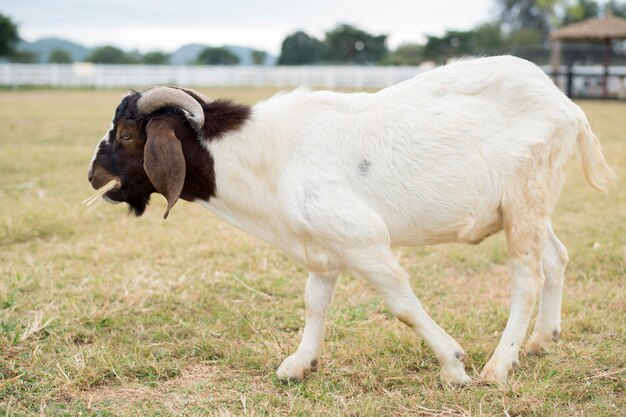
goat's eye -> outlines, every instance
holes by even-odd
[[[130,134],[122,134],[120,139],[123,141],[130,141],[132,138]]]

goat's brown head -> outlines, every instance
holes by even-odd
[[[153,192],[158,192],[166,197],[168,205],[164,218],[179,198],[189,199],[208,198],[214,191],[213,162],[210,155],[200,144],[199,133],[203,131],[205,116],[203,107],[209,100],[196,91],[169,87],[156,87],[140,93],[134,92],[125,96],[116,110],[112,126],[98,144],[88,171],[88,178],[94,188],[98,189],[111,180],[117,180],[117,185],[103,196],[109,202],[126,202],[134,213],[139,216],[144,212]],[[188,165],[194,167],[193,175],[187,175]]]

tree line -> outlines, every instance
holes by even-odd
[[[318,39],[302,31],[298,31],[286,37],[282,43],[279,65],[353,64],[402,65],[416,65],[426,61],[444,62],[454,56],[503,54],[521,48],[544,48],[549,32],[564,25],[596,17],[600,17],[609,12],[617,16],[626,17],[626,3],[618,0],[611,0],[601,5],[597,0],[494,0],[497,15],[495,19],[468,30],[448,30],[441,36],[427,35],[425,42],[411,42],[402,44],[394,50],[388,50],[386,43],[387,35],[373,35],[351,25],[340,25],[325,34],[324,39]]]
[[[301,31],[290,34],[283,40],[278,65],[354,64],[359,65],[415,65],[425,61],[444,62],[453,56],[476,55],[489,55],[511,52],[517,48],[528,47],[542,48],[546,43],[550,31],[561,26],[594,17],[599,17],[609,12],[617,16],[626,17],[626,1],[610,0],[601,5],[597,0],[493,0],[497,11],[495,19],[468,30],[448,30],[442,36],[427,35],[425,41],[404,43],[394,50],[387,48],[387,34],[373,34],[349,24],[340,24],[330,30],[320,39]],[[142,54],[138,51],[127,52],[113,46],[108,45],[93,49],[84,60],[88,62],[112,64],[142,64],[161,65],[169,63],[170,54],[162,51],[153,51]],[[8,17],[0,14],[0,56],[15,62],[38,62],[34,54],[17,50],[19,38],[16,24]],[[207,65],[236,65],[240,63],[239,57],[225,47],[205,47],[190,64]],[[49,63],[72,63],[72,55],[63,49],[53,49],[47,58]],[[262,65],[265,59],[265,52],[256,50],[252,52],[253,64]]]
[[[142,54],[137,51],[127,53],[118,48],[111,46],[103,46],[93,50],[84,60],[88,62],[110,64],[133,64],[164,65],[169,64],[170,54],[160,51],[153,51]],[[193,60],[188,64],[203,65],[236,65],[240,63],[240,58],[235,54],[225,47],[215,47],[207,46],[199,52],[195,60]],[[265,51],[252,50],[252,61],[254,65],[262,65],[265,59]]]
[[[110,44],[94,48],[82,61],[103,64],[132,64],[165,65],[169,64],[171,54],[161,51],[151,51],[143,54],[138,51],[127,52]],[[17,25],[7,16],[0,14],[0,58],[5,58],[12,62],[21,63],[34,63],[39,62],[38,56],[31,52],[19,50],[17,46],[20,40]],[[225,47],[214,47],[208,46],[201,50],[195,59],[188,64],[207,65],[236,65],[240,63],[240,57]],[[73,62],[72,54],[63,48],[53,48],[46,59],[48,63],[68,64]],[[252,50],[251,56],[253,65],[262,65],[266,57],[266,52],[258,50]]]

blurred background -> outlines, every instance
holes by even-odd
[[[626,2],[618,0],[452,0],[426,3],[403,0],[390,3],[376,0],[334,2],[323,0],[303,5],[281,0],[243,2],[185,1],[156,6],[147,0],[128,2],[116,0],[103,3],[72,0],[45,2],[23,0],[19,2],[0,2],[0,84],[12,88],[31,85],[59,87],[141,87],[166,83],[190,86],[242,86],[285,87],[301,85],[329,88],[378,88],[393,84],[453,59],[504,54],[513,54],[538,63],[571,97],[626,98]]]
[[[347,91],[374,91],[456,59],[511,53],[534,61],[572,96],[610,99],[577,101],[600,140],[608,161],[624,184],[626,173],[625,2],[585,0],[390,0],[240,1],[183,0],[172,2],[137,0],[0,0],[0,416],[455,416],[624,416],[626,369],[625,275],[626,267],[626,187],[602,195],[587,185],[579,163],[572,160],[552,225],[570,253],[563,307],[563,337],[548,355],[525,357],[506,388],[476,384],[461,390],[444,389],[439,382],[439,364],[431,351],[390,314],[373,289],[361,280],[343,275],[329,314],[325,349],[318,370],[303,384],[282,385],[274,376],[277,365],[298,346],[305,314],[302,292],[307,274],[300,265],[267,244],[230,226],[197,204],[178,203],[167,221],[162,220],[166,199],[156,194],[141,219],[128,215],[126,204],[82,206],[81,201],[93,192],[86,173],[95,145],[110,127],[115,108],[129,88],[140,89],[157,84],[177,84],[197,89],[207,96],[251,104],[298,85]],[[508,316],[510,298],[505,238],[501,233],[480,244],[398,248],[394,251],[411,276],[411,284],[433,318],[466,348],[468,372],[475,378],[494,348]]]

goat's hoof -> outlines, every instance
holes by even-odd
[[[549,352],[548,346],[536,340],[529,340],[529,341],[526,346],[526,350],[528,354],[535,355],[541,355],[545,354]]]
[[[544,354],[549,352],[549,346],[552,341],[558,340],[559,334],[559,330],[554,330],[551,335],[537,333],[533,333],[529,339],[526,345],[526,350],[529,354],[540,355]]]
[[[465,386],[471,382],[471,378],[465,373],[464,367],[460,366],[456,366],[454,367],[451,366],[447,367],[442,367],[440,371],[440,379],[443,385],[460,386]]]
[[[309,360],[302,360],[294,354],[285,359],[278,368],[277,373],[278,379],[283,382],[298,382],[304,380],[306,373],[312,370],[315,370],[317,366],[317,359]]]
[[[480,375],[480,382],[486,384],[493,384],[502,385],[506,383],[508,379],[508,374],[509,370],[517,370],[519,367],[519,362],[515,360],[508,364],[493,362],[490,360],[485,366],[482,371]]]

